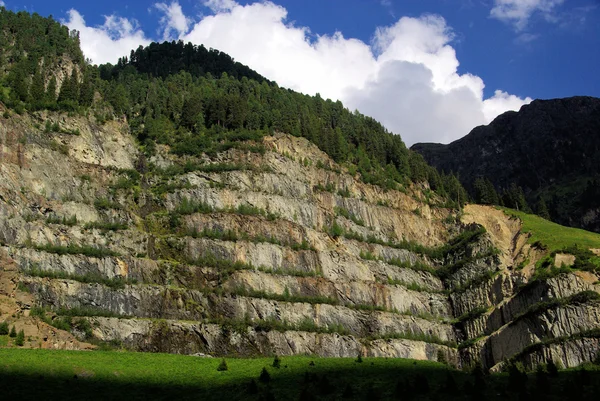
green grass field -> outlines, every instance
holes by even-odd
[[[542,218],[538,216],[506,208],[498,208],[505,212],[505,214],[519,218],[522,222],[522,232],[532,234],[528,242],[533,244],[538,241],[546,246],[550,252],[558,250],[575,245],[586,248],[600,248],[600,234],[587,231],[580,229],[562,226]]]
[[[217,371],[221,359],[174,355],[108,351],[62,351],[19,349],[0,349],[0,399],[13,400],[156,400],[370,400],[502,400],[521,399],[528,394],[543,394],[548,397],[533,399],[564,400],[573,392],[568,383],[577,384],[577,400],[595,400],[600,391],[600,370],[562,371],[558,377],[551,378],[546,375],[542,381],[531,374],[519,391],[507,374],[485,376],[457,371],[438,363],[400,359],[365,358],[360,363],[350,358],[323,358],[303,356],[281,357],[281,368],[272,368],[273,358],[241,359],[227,358],[228,371]],[[269,382],[260,382],[259,377],[263,368],[267,368],[271,378]]]

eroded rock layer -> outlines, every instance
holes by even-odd
[[[101,340],[144,351],[221,355],[309,354],[350,357],[361,355],[439,360],[459,366],[481,361],[486,367],[500,366],[505,360],[518,358],[530,365],[552,358],[569,367],[596,358],[599,308],[593,293],[598,293],[597,276],[572,273],[534,281],[529,270],[542,254],[528,245],[518,222],[491,208],[468,205],[461,216],[443,207],[427,188],[413,185],[394,192],[366,184],[305,140],[278,133],[258,143],[242,143],[212,157],[180,159],[161,148],[150,158],[139,152],[124,123],[112,122],[101,125],[89,118],[40,113],[2,119],[0,126],[0,263],[2,267],[2,296],[12,301],[13,309],[2,310],[2,319],[27,319],[46,331],[64,316],[71,316],[73,333],[82,341]],[[56,340],[32,329],[28,346],[84,347],[76,338]],[[41,132],[46,121],[59,121],[66,131],[80,135]]]

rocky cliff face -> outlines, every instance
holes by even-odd
[[[455,172],[466,187],[472,189],[474,181],[479,177],[487,177],[498,190],[507,189],[513,183],[522,187],[530,204],[534,208],[540,197],[547,204],[553,220],[561,224],[584,228],[593,231],[600,232],[599,205],[600,188],[600,99],[589,97],[574,97],[562,99],[537,100],[521,108],[520,112],[508,112],[498,117],[490,125],[477,127],[464,137],[448,145],[422,143],[413,145],[412,149],[422,154],[429,163],[441,170]]]
[[[572,298],[583,291],[598,291],[597,277],[572,274],[531,282],[531,268],[543,254],[527,245],[518,222],[491,208],[468,205],[460,219],[417,186],[390,192],[361,182],[306,140],[280,134],[265,138],[262,143],[241,143],[212,157],[180,160],[161,147],[150,159],[139,153],[123,122],[96,123],[93,118],[41,113],[0,119],[0,237],[1,295],[12,307],[3,309],[1,320],[31,327],[28,346],[73,348],[90,347],[84,341],[107,341],[142,351],[221,355],[307,354],[353,357],[357,355],[443,360],[460,367],[481,360],[489,368],[515,357],[531,365],[553,357],[569,367],[597,357],[598,303],[591,297]],[[72,316],[72,335],[51,327],[66,316]],[[62,132],[43,132],[46,121],[58,122]],[[530,262],[524,270],[515,267],[528,258]],[[540,301],[562,300],[543,308]]]

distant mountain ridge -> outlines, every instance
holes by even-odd
[[[457,174],[466,188],[473,192],[474,181],[479,177],[488,178],[498,190],[506,189],[513,183],[523,188],[526,199],[534,207],[542,198],[547,205],[552,219],[563,224],[600,232],[600,98],[578,96],[569,98],[546,100],[537,100],[521,108],[519,112],[507,112],[496,118],[491,124],[474,128],[468,135],[448,145],[425,143],[414,144],[411,149],[423,155],[426,161],[440,170]]]

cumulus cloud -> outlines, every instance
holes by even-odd
[[[119,57],[128,56],[131,50],[136,48],[140,45],[148,45],[151,41],[144,34],[135,20],[131,20],[113,15],[109,16],[105,16],[104,24],[96,27],[87,26],[83,17],[78,11],[72,9],[68,11],[68,19],[62,22],[71,29],[75,29],[80,32],[81,45],[84,55],[95,63],[115,63]]]
[[[512,95],[500,90],[496,90],[494,96],[483,101],[483,111],[486,121],[491,121],[499,115],[508,110],[519,110],[521,106],[532,101],[532,98],[526,98],[525,102],[520,98],[514,95]]]
[[[491,121],[490,110],[501,112],[519,107],[532,100],[509,96],[495,96],[486,103],[483,97],[484,84],[482,79],[472,74],[457,74],[459,62],[451,45],[453,34],[442,17],[428,14],[419,18],[404,17],[392,26],[378,28],[370,45],[355,39],[345,38],[342,33],[312,37],[308,28],[287,24],[287,9],[269,2],[232,6],[228,0],[226,10],[202,18],[183,39],[223,50],[281,85],[312,94],[319,92],[322,96],[342,100],[347,107],[358,110],[379,120],[389,129],[398,134],[409,144],[422,141],[448,142],[464,136],[474,127]],[[219,0],[211,0],[211,6],[215,7]]]
[[[191,19],[185,16],[180,5],[176,2],[173,2],[169,5],[162,3],[157,3],[153,6],[165,15],[160,20],[160,25],[163,32],[163,40],[168,40],[173,38],[172,33],[174,32],[176,38],[187,32],[192,21]]]
[[[213,12],[194,23],[184,22],[169,31],[180,34],[181,39],[221,50],[283,86],[311,94],[320,93],[323,97],[342,100],[351,110],[356,109],[379,120],[391,131],[401,135],[408,145],[418,142],[448,142],[464,136],[475,126],[487,123],[500,113],[517,108],[531,101],[498,90],[492,98],[484,99],[484,81],[476,75],[458,73],[459,62],[452,46],[453,32],[442,17],[428,14],[419,18],[402,17],[391,26],[377,28],[370,43],[346,37],[340,32],[329,35],[313,35],[307,27],[296,26],[287,20],[287,9],[268,1],[241,5],[231,0],[208,0],[203,3]],[[124,36],[111,36],[105,27],[88,28],[69,25],[80,30],[82,43],[88,43],[88,32],[104,34],[108,40],[123,40]],[[156,7],[165,13],[164,27],[175,26],[170,17],[165,7]],[[107,61],[88,55],[84,47],[84,52],[96,62]],[[140,31],[130,29],[134,34]]]
[[[0,7],[4,7],[5,5],[5,3],[1,0],[0,1]]]
[[[564,0],[494,0],[494,6],[490,12],[490,16],[504,22],[513,24],[517,31],[523,31],[527,26],[529,21],[533,14],[540,13],[546,20],[555,22],[556,18],[553,14],[553,10],[564,2]]]

